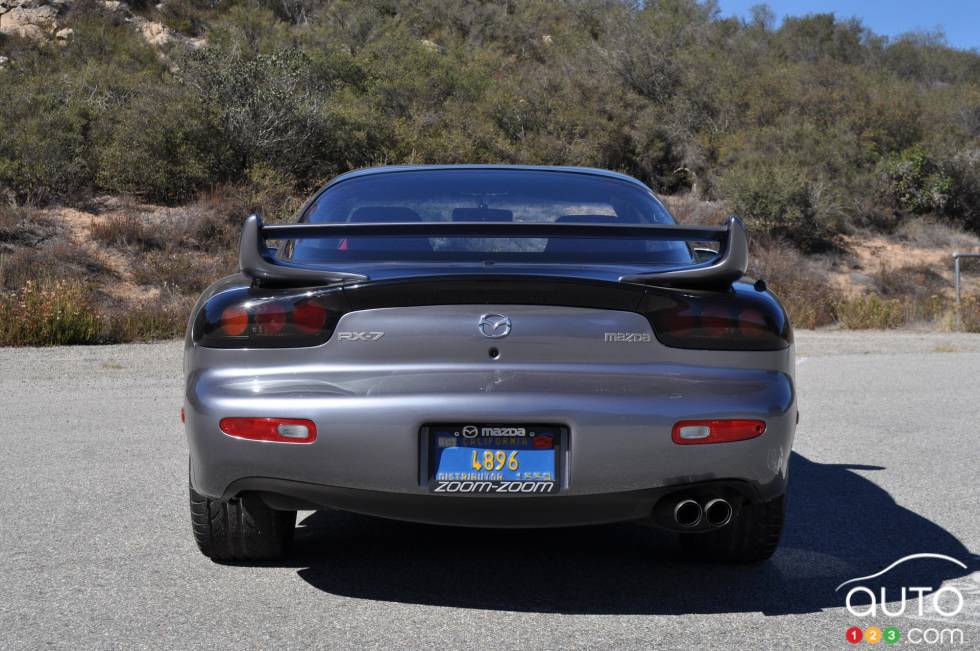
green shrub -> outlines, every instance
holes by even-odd
[[[196,0],[169,0],[164,3],[158,15],[160,20],[168,27],[182,33],[193,36],[200,36],[204,34],[209,17],[209,13],[204,5],[209,4],[215,5],[219,3],[203,3]]]
[[[247,54],[239,49],[225,49],[217,46],[199,50],[187,59],[181,75],[184,83],[195,92],[203,107],[216,118],[221,140],[230,150],[230,172],[240,176],[256,165],[265,164],[303,178],[316,173],[332,135],[325,107],[330,93],[325,81],[318,75],[309,56],[298,48],[283,49],[270,54]]]
[[[99,101],[105,98],[115,90],[132,82],[130,75],[146,73],[158,75],[165,69],[158,54],[121,14],[104,7],[104,3],[97,0],[73,0],[63,23],[74,31],[63,47],[51,48],[46,51],[45,65],[60,72],[73,72],[83,80],[92,72],[102,78],[105,85],[101,88],[90,88],[95,93],[86,99]],[[65,90],[71,93],[74,87],[67,83]]]
[[[0,113],[3,117],[3,124],[0,128],[0,188],[10,188],[23,202],[44,203],[63,196],[76,195],[87,186],[91,178],[91,163],[85,135],[91,124],[91,115],[81,103],[73,100],[66,101],[58,87],[49,80],[12,75],[0,85]]]
[[[268,165],[259,164],[248,170],[248,193],[249,212],[259,211],[267,222],[282,222],[292,218],[303,202],[305,198],[298,195],[296,188],[297,183],[294,178]],[[238,215],[236,227],[240,226],[243,215]]]
[[[733,170],[725,179],[724,186],[728,203],[744,221],[747,228],[754,237],[775,238],[791,242],[804,251],[810,252],[826,249],[830,246],[829,212],[825,192],[829,192],[825,185],[809,180],[800,173],[786,167],[767,166],[759,168]]]
[[[934,322],[942,318],[949,308],[949,301],[938,295],[933,295],[926,298],[905,297],[899,298],[884,298],[875,294],[868,294],[849,298],[839,301],[835,307],[837,321],[843,327],[849,329],[889,329],[922,322]]]
[[[961,299],[961,303],[958,312],[954,312],[953,325],[958,327],[962,330],[968,332],[980,333],[980,296],[966,296]],[[958,315],[958,322],[954,317]]]
[[[3,294],[0,300],[0,345],[11,346],[40,346],[102,343],[104,337],[104,322],[90,306],[90,298],[85,287],[78,282],[62,281],[47,283],[36,283],[28,280],[23,288],[13,293]]]
[[[883,185],[884,194],[894,208],[918,214],[942,211],[946,206],[953,188],[953,179],[941,170],[938,164],[929,157],[921,146],[917,145],[898,154],[892,155],[882,160],[878,169]]]
[[[120,107],[114,123],[109,126],[104,140],[96,145],[97,169],[96,181],[102,188],[117,193],[137,195],[151,201],[170,203],[188,200],[200,189],[218,181],[225,150],[217,128],[211,124],[201,105],[193,99],[185,89],[168,85],[148,84],[145,90]]]
[[[836,317],[841,326],[848,329],[883,329],[900,327],[905,322],[903,304],[900,299],[885,299],[873,294],[843,299],[835,307]]]
[[[980,233],[980,152],[975,149],[955,156],[946,164],[945,168],[952,181],[952,188],[950,196],[945,206],[945,213],[976,233]],[[978,125],[973,130],[980,136],[980,103],[975,110],[977,114]]]
[[[90,289],[76,281],[64,280],[35,282],[29,279],[21,289],[11,292],[0,292],[0,346],[44,346],[116,343],[165,339],[182,336],[195,298],[179,294],[170,287],[163,287],[158,297],[109,310],[96,308]]]

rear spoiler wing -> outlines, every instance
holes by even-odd
[[[696,242],[707,241],[719,243],[719,254],[714,258],[703,263],[621,276],[620,282],[687,287],[730,285],[746,273],[748,258],[747,241],[742,221],[732,215],[724,226],[696,226],[657,224],[648,225],[526,222],[426,222],[400,223],[346,223],[263,225],[260,215],[254,214],[245,220],[240,247],[240,267],[243,274],[257,281],[317,284],[337,284],[367,281],[367,275],[319,267],[299,265],[279,258],[266,245],[266,240],[289,240],[313,238],[341,238],[366,236],[405,237],[566,237],[631,239]]]

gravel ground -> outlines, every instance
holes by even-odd
[[[295,554],[286,562],[259,567],[215,565],[200,555],[192,543],[186,500],[186,446],[177,416],[181,400],[180,344],[0,350],[0,458],[5,463],[0,479],[0,647],[142,648],[231,647],[323,648],[784,648],[790,646],[842,649],[847,626],[897,626],[905,637],[912,628],[960,629],[967,649],[980,642],[980,504],[978,423],[980,412],[980,335],[902,332],[798,332],[798,383],[802,416],[791,471],[790,509],[783,545],[771,561],[755,567],[708,566],[681,560],[667,536],[631,525],[530,532],[463,530],[388,522],[339,513],[302,513]],[[913,552],[943,553],[961,560],[967,570],[936,560],[907,562],[903,585],[960,586],[967,602],[958,617],[943,619],[928,602],[922,616],[856,618],[847,612],[836,586],[847,579],[872,573]]]

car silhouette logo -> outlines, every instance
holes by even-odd
[[[505,337],[510,334],[512,327],[511,319],[507,316],[498,314],[486,314],[481,316],[478,325],[478,329],[483,336],[494,339]]]

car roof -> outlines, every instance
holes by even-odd
[[[325,185],[317,194],[338,183],[354,178],[382,174],[413,172],[421,171],[462,170],[491,170],[541,172],[558,172],[580,174],[610,178],[630,183],[649,191],[649,187],[637,179],[628,175],[608,170],[597,168],[570,166],[524,165],[495,164],[440,164],[436,165],[397,165],[370,167],[355,170],[338,175]]]

